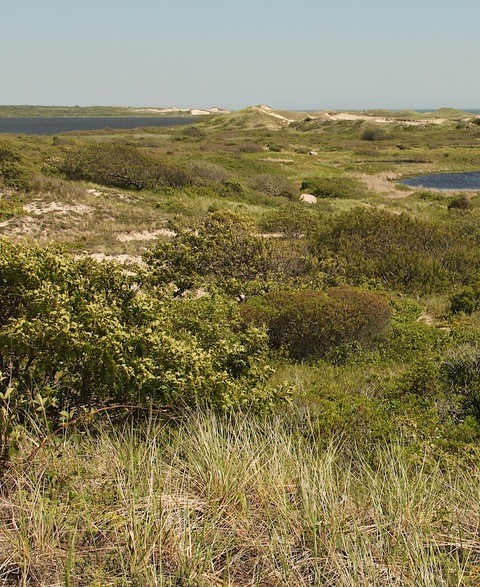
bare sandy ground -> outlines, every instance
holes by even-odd
[[[326,112],[323,116],[329,120],[346,120],[355,121],[362,120],[380,124],[393,124],[391,123],[401,124],[409,126],[418,126],[428,124],[434,124],[436,125],[446,123],[447,119],[436,118],[419,120],[405,119],[398,119],[381,117],[377,117],[365,115],[342,112]]]
[[[156,239],[159,236],[164,236],[168,238],[172,238],[177,234],[172,230],[164,228],[159,229],[147,230],[146,229],[138,231],[124,232],[117,234],[117,240],[121,242],[142,241],[148,241]]]

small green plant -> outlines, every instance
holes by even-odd
[[[346,198],[353,199],[360,198],[366,195],[366,189],[364,184],[360,181],[354,178],[342,177],[328,178],[315,177],[304,179],[301,186],[301,190],[306,190],[313,195],[319,198]]]
[[[366,141],[379,141],[384,140],[389,137],[386,132],[382,129],[377,126],[366,126],[362,132],[361,136],[361,140]]]
[[[453,198],[449,203],[447,207],[449,211],[453,211],[466,212],[473,210],[473,205],[471,200],[467,195],[462,194]]]

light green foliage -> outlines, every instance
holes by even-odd
[[[49,398],[49,407],[55,414],[71,406],[86,406],[106,403],[192,405],[210,404],[225,407],[256,401],[266,405],[270,400],[262,385],[270,371],[266,366],[267,351],[265,335],[259,329],[239,330],[235,304],[215,297],[203,300],[176,301],[167,293],[151,292],[115,264],[101,264],[88,260],[76,261],[52,251],[12,245],[0,240],[0,371],[4,374],[3,393],[12,381],[20,392],[33,399],[37,393]]]

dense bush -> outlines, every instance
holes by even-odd
[[[7,146],[0,144],[0,185],[2,184],[8,187],[18,188],[25,187],[26,177],[27,179],[27,173],[21,159],[20,155],[15,152]]]
[[[317,177],[307,178],[302,182],[301,189],[306,190],[313,195],[319,198],[347,198],[352,199],[362,197],[366,192],[364,184],[357,179],[344,177],[327,178]]]
[[[411,218],[405,214],[396,214],[376,209],[357,208],[339,215],[313,239],[313,249],[320,258],[333,258],[349,280],[356,284],[369,279],[379,280],[387,285],[425,293],[444,290],[455,280],[461,282],[469,279],[478,267],[479,261],[476,246],[467,236],[460,238],[453,227],[440,225]]]
[[[469,211],[473,209],[473,205],[470,198],[463,194],[455,197],[449,202],[448,206],[448,210],[453,210],[465,212]]]
[[[185,170],[154,158],[138,148],[123,144],[99,144],[74,149],[68,152],[61,168],[69,179],[80,179],[94,182],[103,185],[136,190],[149,189],[168,186],[176,188],[183,187],[191,183],[191,177]]]
[[[271,292],[264,296],[251,298],[241,307],[246,324],[266,325],[271,347],[275,349],[284,348],[293,359],[303,359],[324,357],[341,345],[358,344],[369,345],[387,328],[392,310],[382,297],[372,293],[348,287],[332,288],[326,293],[313,290],[281,291]]]
[[[478,422],[480,422],[480,348],[467,346],[458,349],[451,353],[449,357],[442,363],[442,371],[446,384],[450,387],[450,392],[459,396],[462,411],[461,416],[464,417],[468,415],[475,417]]]
[[[284,234],[284,236],[292,238],[299,238],[315,230],[319,225],[319,217],[310,209],[301,204],[291,203],[264,214],[261,220],[261,225],[262,229],[270,232],[279,232]]]
[[[0,393],[13,389],[17,402],[34,402],[55,414],[72,407],[114,403],[186,405],[206,404],[227,407],[249,402],[262,404],[270,401],[261,385],[269,371],[265,363],[267,348],[265,335],[258,329],[240,329],[237,304],[225,301],[218,297],[198,300],[179,301],[160,291],[148,291],[145,284],[140,288],[134,277],[115,264],[98,263],[89,259],[74,260],[53,251],[11,244],[2,240],[0,248]]]
[[[377,126],[366,126],[362,132],[361,136],[361,140],[368,141],[374,141],[385,140],[388,136],[384,129],[380,128]]]
[[[199,183],[219,182],[228,181],[232,177],[232,173],[220,165],[206,161],[195,161],[189,165],[189,170],[194,180]]]
[[[197,226],[188,229],[178,228],[176,237],[171,241],[159,243],[145,255],[145,259],[152,271],[153,280],[157,283],[168,284],[173,282],[180,292],[200,287],[220,286],[232,292],[239,293],[248,287],[248,282],[267,279],[271,245],[257,234],[253,225],[247,218],[230,212],[213,212],[208,214],[204,222]]]
[[[290,181],[283,175],[267,173],[257,174],[252,180],[251,183],[252,188],[267,195],[277,197],[284,197],[292,200],[296,199],[296,190]]]
[[[450,299],[450,311],[453,315],[462,312],[470,314],[480,309],[480,284],[476,284],[465,288],[453,295]]]

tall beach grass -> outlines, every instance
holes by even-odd
[[[410,453],[399,440],[376,447],[368,457],[337,440],[321,446],[312,439],[307,425],[288,423],[286,418],[221,417],[205,412],[173,424],[152,420],[144,426],[103,424],[97,428],[51,439],[37,450],[33,439],[26,435],[4,478],[0,498],[0,584],[27,586],[229,586],[234,587],[379,586],[439,587],[480,584],[480,470],[474,463],[439,461],[428,454]]]

